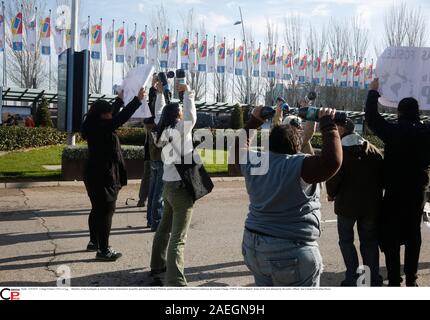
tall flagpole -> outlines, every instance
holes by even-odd
[[[123,21],[122,24],[124,41],[124,45],[123,49],[124,59],[122,65],[122,78],[124,81],[125,75],[125,67],[126,59],[125,54],[126,56],[125,51],[125,21]]]
[[[51,43],[52,25],[52,21],[51,14],[52,16],[52,11],[50,8],[49,13],[49,48],[50,46],[49,53],[49,90],[53,89],[52,88],[52,56]]]
[[[103,18],[100,18],[100,31],[101,35],[100,52],[100,93],[102,93],[103,81]]]
[[[234,37],[233,46],[233,78],[232,95],[232,104],[234,103],[235,91],[235,69],[236,51],[236,46],[235,39]]]
[[[213,49],[213,56],[212,61],[214,64],[213,69],[214,67],[214,74],[213,72],[214,82],[214,101],[217,102],[218,102],[216,88],[216,79],[217,75],[216,60],[216,51],[217,53],[216,46],[216,36],[214,36]]]
[[[226,41],[226,37],[224,37],[224,72],[222,76],[222,102],[226,102],[227,101],[227,97],[225,88],[226,74],[226,54],[227,45]]]
[[[156,71],[158,71],[160,70],[159,55],[159,44],[160,40],[159,35],[159,29],[157,26],[156,31],[156,47],[157,45],[156,52],[156,59],[155,64],[156,64],[155,68],[156,66]]]
[[[35,26],[35,41],[36,41],[35,45],[33,71],[33,77],[30,79],[32,84],[32,86],[35,90],[37,87],[36,80],[36,76],[35,67],[37,59],[37,42],[38,30],[37,25],[38,27],[38,20],[37,15],[38,9],[36,5],[35,10],[35,16],[34,20]]]
[[[145,25],[145,36],[144,43],[145,41],[144,58],[144,64],[148,64],[148,27],[149,26]]]
[[[113,37],[111,41],[112,43],[112,91],[114,86],[115,64],[115,57],[114,50],[116,41],[115,24],[115,19],[113,19],[112,22],[112,35]],[[115,94],[115,92],[112,93]]]
[[[260,95],[260,91],[261,73],[261,58],[262,54],[261,49],[261,42],[259,42],[259,59],[258,72],[257,89],[257,94],[258,98],[256,98],[256,107],[259,100]]]
[[[208,45],[208,36],[207,33],[205,37],[206,45],[206,64],[205,81],[205,101],[207,101],[207,80],[208,72],[207,68],[208,60],[208,51],[207,53]]]
[[[21,65],[21,80],[20,82],[21,88],[24,88],[24,83],[23,74],[24,72],[23,67],[26,67]],[[23,4],[21,4],[21,8],[22,20],[22,26],[24,23],[24,19]],[[22,54],[25,56],[25,53]],[[23,41],[23,40],[24,39],[20,40]],[[24,50],[24,48],[21,49]],[[25,59],[24,60],[25,62]]]
[[[3,57],[3,87],[5,88],[7,85],[7,66],[6,68],[7,61],[6,57],[7,51],[6,40],[4,44]],[[6,27],[5,8],[4,1],[2,1],[2,6],[3,24],[3,34],[6,39],[6,30],[5,25]]]

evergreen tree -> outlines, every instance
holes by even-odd
[[[37,127],[47,127],[52,128],[53,126],[49,109],[49,104],[48,102],[44,97],[38,107],[36,114],[35,121]]]
[[[236,104],[233,111],[231,115],[231,129],[236,129],[234,130],[241,129],[244,127],[243,112],[243,111],[240,105],[238,104]]]

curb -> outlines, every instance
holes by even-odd
[[[0,183],[0,189],[22,189],[50,187],[84,187],[84,183],[80,181],[75,181],[71,182],[67,181],[53,181],[51,182],[33,182],[11,183]],[[245,181],[243,177],[216,177],[211,180],[216,183],[223,182],[243,182]],[[127,185],[140,185],[141,180],[129,180]]]

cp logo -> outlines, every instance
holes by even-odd
[[[7,288],[0,290],[0,299],[3,300],[10,300],[14,301],[16,300],[20,300],[20,292],[17,290],[12,290],[8,288]]]

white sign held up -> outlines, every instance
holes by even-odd
[[[124,92],[124,100],[125,106],[132,101],[142,87],[146,87],[154,72],[154,67],[150,65],[143,65],[145,66],[138,67],[132,70],[128,73],[121,86],[121,87]],[[149,106],[146,99],[141,106],[136,112],[133,116],[133,118],[141,118],[139,119],[151,118],[152,116]]]
[[[403,98],[412,97],[418,100],[421,110],[430,110],[430,48],[396,47],[390,47],[385,50],[378,60],[376,70],[376,74],[380,81],[380,90],[381,96],[380,103],[385,106],[392,107],[396,107]]]

